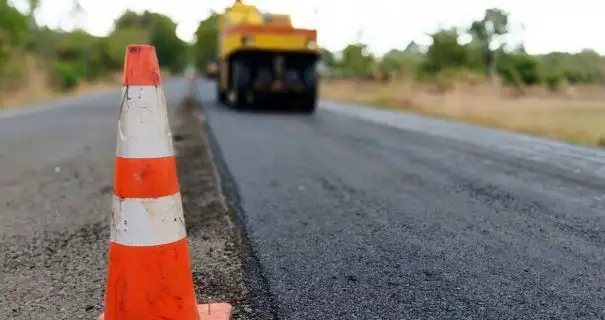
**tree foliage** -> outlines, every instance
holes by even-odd
[[[183,71],[187,62],[187,55],[188,45],[176,35],[176,31],[177,25],[169,18],[165,16],[155,14],[155,19],[152,19],[152,24],[150,27],[150,42],[156,49],[160,66],[164,66],[172,72],[177,73]]]
[[[7,0],[0,0],[0,91],[8,75],[6,65],[19,66],[9,57],[21,55],[25,52],[42,57],[51,73],[50,81],[60,88],[68,91],[83,80],[94,80],[121,70],[123,66],[126,47],[130,44],[139,43],[148,43],[155,46],[160,66],[172,72],[181,72],[187,64],[189,45],[177,37],[176,32],[177,24],[167,16],[147,11],[140,14],[132,11],[127,11],[114,21],[114,30],[106,37],[96,37],[82,30],[66,32],[37,25],[33,17],[40,3],[40,0],[28,0],[29,10],[23,14],[11,6]],[[79,1],[75,0],[73,4],[75,13],[82,11]]]
[[[346,66],[351,71],[354,76],[361,76],[372,73],[373,66],[375,62],[375,57],[367,52],[367,46],[364,44],[357,43],[355,44],[351,44],[344,48],[342,53],[342,57],[339,63],[340,66]]]
[[[7,0],[0,0],[0,45],[7,46],[15,46],[21,44],[27,33],[28,21],[27,17],[23,15],[17,10],[9,5]]]
[[[148,43],[155,46],[160,66],[168,69],[173,72],[182,72],[186,64],[188,45],[176,35],[176,31],[177,25],[167,16],[156,13],[145,11],[141,14],[131,11],[127,11],[115,21],[114,31],[110,37],[116,37],[118,42],[124,46],[124,42],[131,43],[136,40],[139,42]]]
[[[435,74],[443,70],[461,68],[470,64],[470,52],[467,47],[460,44],[458,40],[459,36],[457,30],[453,29],[441,30],[431,35],[433,44],[428,49],[425,60],[422,65],[423,71],[429,74]]]
[[[470,72],[480,76],[484,74],[500,78],[504,84],[515,86],[545,84],[553,87],[564,81],[572,84],[591,83],[605,83],[605,59],[593,50],[587,50],[577,53],[555,52],[542,55],[530,55],[525,50],[523,44],[518,44],[513,50],[508,50],[504,40],[510,29],[509,14],[497,8],[486,9],[483,17],[476,21],[471,21],[468,26],[461,31],[454,29],[442,29],[430,34],[432,42],[429,46],[424,48],[411,41],[404,50],[391,50],[381,57],[377,58],[368,53],[364,43],[351,44],[343,49],[341,59],[336,59],[333,65],[333,74],[367,77],[373,73],[396,73],[428,79],[438,77],[444,74],[450,75],[459,71],[466,74]],[[472,38],[469,43],[462,44],[460,38],[464,33]]]
[[[486,69],[491,77],[496,75],[496,54],[498,51],[493,49],[494,44],[500,47],[500,43],[494,43],[502,36],[508,34],[508,13],[496,8],[492,8],[485,11],[483,19],[472,22],[468,32],[473,36],[473,40],[478,46],[484,58],[483,61]]]
[[[427,47],[423,47],[412,41],[402,50],[393,49],[380,57],[370,54],[366,44],[357,42],[348,45],[337,54],[325,48],[321,49],[321,58],[325,66],[329,68],[331,74],[350,77],[367,78],[377,74],[398,74],[419,77],[425,79],[437,78],[444,74],[450,75],[460,72],[464,74],[472,73],[478,76],[487,75],[500,77],[505,84],[514,85],[534,85],[543,83],[551,85],[564,81],[575,83],[602,82],[605,78],[604,58],[595,52],[588,50],[576,54],[556,52],[544,55],[530,55],[526,53],[522,43],[512,50],[505,50],[506,44],[504,40],[510,29],[508,13],[497,8],[491,8],[486,10],[482,18],[476,21],[471,21],[467,27],[459,30],[453,28],[438,30],[431,34],[432,43]],[[216,60],[218,48],[218,14],[212,13],[209,17],[201,21],[196,31],[196,42],[194,46],[194,54],[196,65],[203,69],[208,61]],[[470,43],[461,44],[460,37],[465,34],[471,37]]]
[[[322,49],[321,50],[322,60],[325,64],[328,67],[332,68],[336,66],[337,60],[335,57],[334,53],[324,48]]]
[[[14,75],[14,61],[13,64],[13,68],[11,68],[11,57],[18,55],[20,50],[15,50],[15,48],[20,49],[23,45],[27,38],[28,28],[28,22],[27,18],[14,8],[9,5],[7,0],[0,0],[0,90],[3,87],[13,87],[6,85]]]
[[[193,49],[195,60],[195,64],[200,71],[204,70],[205,67],[208,62],[216,60],[218,52],[218,28],[219,16],[216,12],[212,12],[210,16],[202,21],[200,23],[195,32],[196,41]]]
[[[482,18],[469,23],[463,30],[450,29],[438,30],[431,34],[432,43],[427,48],[411,42],[402,50],[394,49],[379,57],[370,53],[366,44],[357,42],[348,45],[339,52],[322,49],[321,59],[333,74],[365,78],[381,73],[398,74],[429,79],[460,71],[499,76],[505,84],[518,85],[547,84],[552,87],[563,81],[576,84],[587,83],[605,83],[605,59],[593,50],[587,50],[577,53],[554,52],[541,55],[529,55],[520,43],[513,50],[505,49],[514,44],[506,44],[504,40],[511,27],[509,14],[497,8],[487,9]],[[167,16],[147,11],[141,13],[126,11],[115,21],[113,30],[107,37],[95,37],[81,30],[64,32],[37,25],[33,17],[42,0],[27,0],[30,9],[23,13],[12,7],[8,0],[0,0],[0,91],[7,79],[13,79],[13,71],[22,65],[16,57],[21,57],[26,53],[40,56],[53,73],[51,81],[64,89],[71,88],[84,79],[93,80],[121,70],[126,46],[133,43],[147,43],[155,45],[161,67],[179,73],[190,60],[200,69],[210,61],[216,60],[218,49],[218,29],[219,15],[214,12],[200,23],[195,33],[196,43],[191,47],[176,36],[176,24]],[[467,34],[472,41],[463,44],[459,39]],[[74,0],[75,11],[82,10],[78,0]]]

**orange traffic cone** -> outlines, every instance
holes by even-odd
[[[132,45],[127,48],[123,81],[123,97],[120,112],[115,168],[113,206],[105,299],[105,311],[98,320],[147,320],[164,319],[187,320],[229,320],[232,306],[224,304],[197,305],[193,282],[178,179],[164,95],[155,48],[147,45]]]

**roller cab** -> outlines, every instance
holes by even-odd
[[[318,82],[317,65],[320,57],[320,53],[317,42],[317,31],[292,27],[289,16],[280,14],[261,14],[256,7],[237,2],[219,18],[219,48],[220,70],[217,83],[217,93],[219,101],[237,108],[250,108],[262,105],[285,108],[296,108],[313,113],[316,107]]]

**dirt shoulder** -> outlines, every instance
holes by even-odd
[[[107,91],[120,88],[122,81],[122,72],[112,73],[93,81],[88,81],[82,80],[74,89],[67,91],[61,91],[55,86],[48,70],[48,67],[37,58],[30,55],[23,58],[23,72],[22,79],[16,79],[13,88],[5,88],[0,86],[0,111],[4,109],[22,107],[35,103],[46,102],[65,97],[70,97]],[[171,76],[170,71],[162,69],[161,73],[164,78]]]
[[[357,103],[384,108],[407,111],[431,116],[520,132],[591,146],[605,146],[605,131],[600,120],[605,116],[605,106],[602,101],[605,97],[605,90],[598,86],[585,86],[567,87],[553,93],[543,88],[525,88],[522,92],[507,88],[500,90],[491,85],[481,84],[474,85],[454,84],[445,90],[437,85],[410,81],[401,81],[389,83],[382,83],[374,81],[361,81],[335,80],[322,82],[321,93],[323,98]]]
[[[55,80],[51,77],[47,66],[37,57],[30,55],[26,55],[21,62],[22,74],[14,79],[0,79],[3,86],[0,86],[0,110],[8,108],[22,107],[34,103],[49,101],[63,97],[75,96],[99,92],[119,87],[121,80],[121,74],[111,74],[99,79],[95,81],[83,81],[70,91],[60,91],[57,87],[52,85]]]
[[[233,319],[273,319],[271,305],[266,297],[262,276],[256,267],[255,260],[247,246],[241,227],[237,221],[235,211],[222,195],[219,176],[210,145],[210,140],[200,107],[195,101],[184,101],[179,110],[180,115],[173,126],[174,146],[180,178],[181,189],[191,251],[194,280],[199,303],[220,302],[230,302],[234,308]]]
[[[46,102],[65,97],[71,97],[95,93],[102,92],[118,88],[119,82],[108,80],[104,81],[100,81],[95,83],[88,83],[80,85],[78,88],[68,92],[60,92],[52,90],[48,88],[28,91],[29,90],[21,90],[5,96],[4,98],[0,100],[0,111],[4,109],[10,109],[23,107],[35,103]]]

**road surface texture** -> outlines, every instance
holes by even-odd
[[[605,319],[605,152],[529,137],[408,115],[335,103],[324,103],[316,115],[235,112],[213,103],[213,84],[202,80],[196,91],[204,106],[181,103],[189,91],[183,79],[172,79],[165,84],[170,111],[191,250],[195,284],[200,302],[221,301],[233,302],[237,319]],[[0,113],[0,293],[0,319],[95,319],[102,309],[114,161],[119,91],[51,102],[41,106]],[[211,132],[212,154],[208,151],[203,122],[197,116],[202,108]],[[220,170],[220,179],[214,171],[213,155]],[[219,193],[219,179],[227,199]]]
[[[65,99],[41,105],[0,113],[0,319],[46,320],[95,319],[102,310],[106,271],[106,255],[109,239],[109,223],[120,92],[115,92]],[[235,305],[235,319],[261,319],[271,312],[256,295],[263,292],[263,283],[254,277],[253,266],[234,222],[235,214],[224,208],[204,134],[203,125],[191,116],[192,105],[180,106],[189,89],[183,79],[170,79],[165,85],[173,130],[192,259],[194,278],[199,302],[226,301]]]
[[[210,128],[226,194],[238,213],[251,248],[259,262],[279,319],[605,319],[605,152],[536,138],[391,112],[325,102],[314,116],[258,112],[237,112],[213,103],[213,83],[201,82],[198,90]]]

